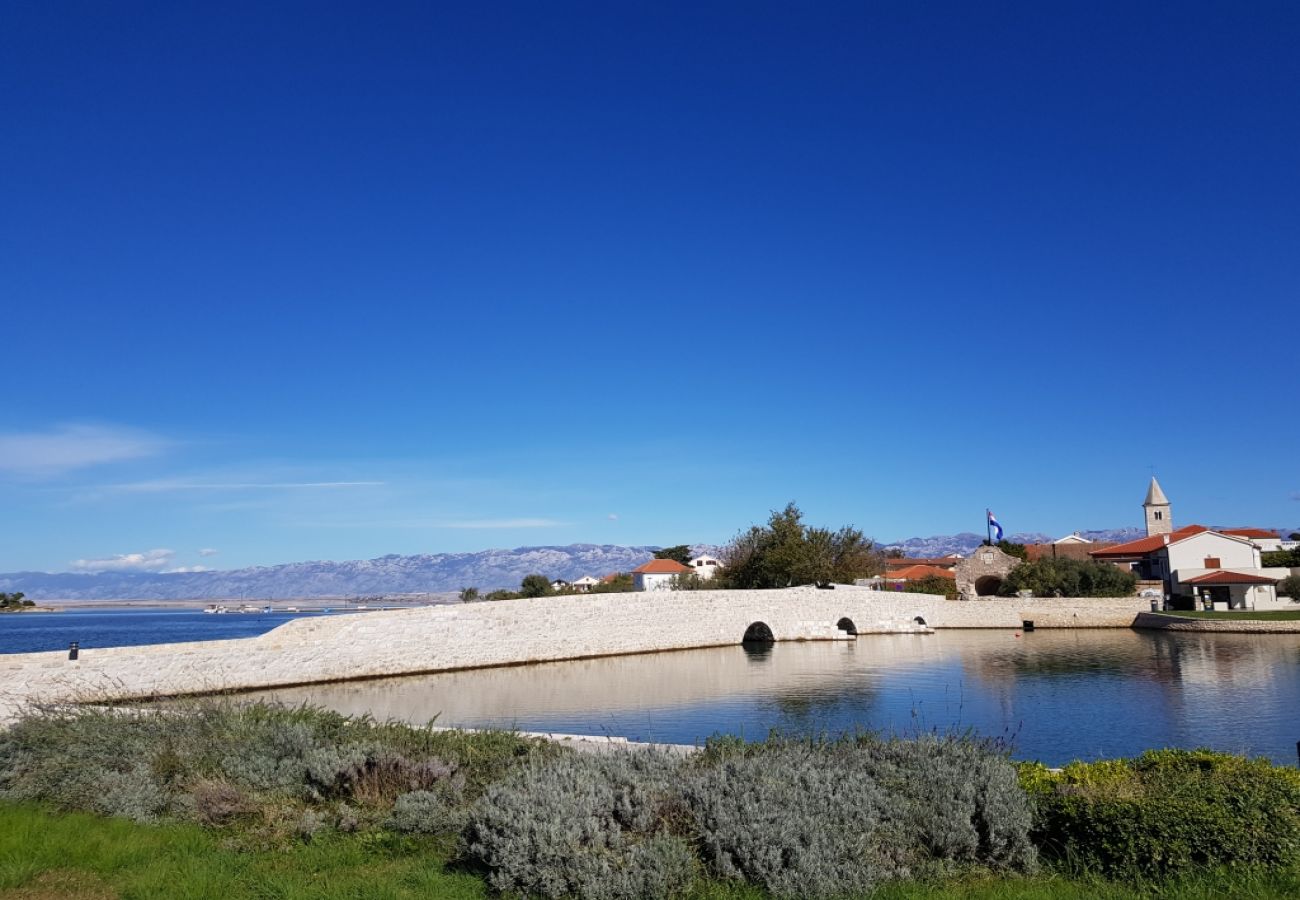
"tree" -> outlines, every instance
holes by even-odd
[[[1052,558],[1048,557],[1032,562],[1024,562],[1014,568],[1004,579],[1001,594],[1010,596],[1027,589],[1038,597],[1062,596],[1067,597],[1123,597],[1132,595],[1136,588],[1137,576],[1111,564],[1089,560],[1084,561],[1061,557]]]
[[[553,593],[550,581],[547,577],[539,574],[529,574],[523,578],[519,592],[522,597],[529,598],[541,597]]]
[[[519,593],[500,589],[487,593],[483,599],[487,601],[497,601],[517,599],[521,596]]]
[[[1277,592],[1281,595],[1288,596],[1294,602],[1300,603],[1300,575],[1293,574],[1282,579],[1277,586]]]
[[[922,578],[908,581],[904,583],[903,590],[907,592],[942,595],[949,599],[956,599],[958,595],[955,579],[936,575],[928,575]]]
[[[1293,550],[1282,550],[1266,552],[1261,555],[1261,559],[1263,567],[1295,568],[1300,567],[1300,547]]]
[[[608,576],[608,580],[602,579],[598,584],[591,587],[588,593],[625,593],[632,592],[634,587],[632,573],[615,573],[611,576]]]
[[[1293,532],[1289,534],[1287,539],[1290,541],[1300,541],[1300,532]]]
[[[689,545],[674,545],[676,546],[662,548],[654,553],[654,559],[667,559],[676,561],[684,565],[688,565],[692,557],[691,549]]]
[[[715,578],[719,587],[740,588],[776,588],[807,584],[851,583],[856,579],[881,573],[884,569],[884,557],[860,531],[848,525],[836,531],[803,525],[801,510],[791,501],[784,509],[772,512],[766,526],[755,526],[739,533],[722,552],[723,569]]]
[[[0,593],[0,609],[17,609],[21,607],[29,607],[35,605],[33,601],[28,600],[24,600],[25,595],[20,591],[15,593]]]
[[[1028,556],[1025,544],[1013,542],[1005,539],[994,543],[986,539],[982,544],[984,546],[995,546],[1003,552],[1010,556],[1023,560],[1027,560]]]
[[[478,587],[466,587],[461,590],[459,594],[459,599],[463,602],[474,602],[480,599],[480,593]]]

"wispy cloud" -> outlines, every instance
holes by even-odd
[[[611,513],[607,515],[607,519],[611,521],[616,521],[620,518],[619,514],[615,513]]]
[[[159,572],[167,568],[176,554],[173,550],[160,548],[136,553],[119,554],[103,558],[77,559],[70,564],[73,570],[85,572]]]
[[[210,568],[200,565],[185,566],[168,569],[163,570],[163,574],[175,574],[198,573],[212,571]]]
[[[213,548],[204,548],[197,551],[200,557],[209,557],[217,555],[219,551]]]
[[[169,442],[157,436],[140,430],[111,426],[69,424],[44,432],[0,434],[0,471],[23,475],[50,476],[98,465],[156,456],[168,447]]]

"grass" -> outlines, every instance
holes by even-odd
[[[252,851],[235,849],[221,832],[174,824],[149,826],[82,813],[58,813],[34,807],[0,804],[0,900],[145,900],[152,897],[185,900],[260,898],[267,900],[403,900],[407,898],[489,898],[485,884],[474,875],[449,871],[436,845],[419,839],[382,834],[331,834],[315,841]],[[1108,900],[1208,900],[1220,898],[1263,900],[1300,897],[1300,872],[1235,871],[1206,874],[1182,881],[1147,886],[1041,876],[1026,878],[969,878],[945,884],[898,883],[876,892],[874,900]],[[765,895],[752,888],[711,882],[699,885],[689,900],[761,900]]]
[[[1300,609],[1290,610],[1256,611],[1249,610],[1241,611],[1165,611],[1165,615],[1193,618],[1230,620],[1289,621],[1300,621]]]

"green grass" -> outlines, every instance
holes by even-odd
[[[1300,621],[1300,609],[1292,610],[1255,611],[1248,610],[1242,611],[1166,611],[1165,615],[1193,618],[1235,620],[1286,621]]]
[[[0,900],[141,900],[145,898],[238,900],[242,898],[372,900],[488,898],[491,894],[476,876],[446,871],[444,857],[434,844],[385,834],[332,835],[310,844],[294,843],[251,851],[237,849],[222,834],[186,825],[147,826],[80,813],[57,813],[36,808],[0,804]],[[897,884],[875,893],[877,900],[1089,900],[1207,900],[1223,898],[1266,900],[1300,897],[1300,872],[1239,872],[1210,874],[1169,884],[1144,886],[1043,876],[1028,878],[969,878],[946,884]],[[752,888],[705,882],[694,891],[690,900],[761,900],[765,895]]]

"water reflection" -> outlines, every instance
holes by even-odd
[[[812,733],[875,729],[897,733],[968,728],[1013,741],[1017,756],[1053,762],[1131,754],[1156,746],[1210,746],[1295,762],[1295,742],[1300,736],[1300,636],[1148,633],[1121,630],[1038,631],[1020,636],[1005,631],[951,631],[928,635],[863,635],[853,641],[722,648],[556,663],[287,689],[266,693],[291,703],[313,702],[346,712],[412,721],[575,733],[614,734],[640,739],[692,744],[718,731],[759,738],[772,729]]]

